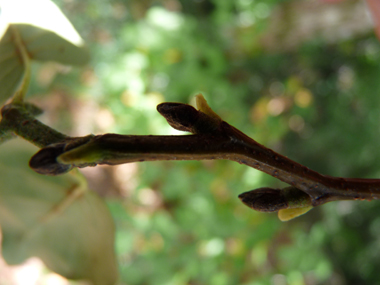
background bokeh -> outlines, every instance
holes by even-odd
[[[123,134],[177,134],[155,110],[156,105],[165,101],[192,103],[195,94],[203,93],[211,107],[225,120],[266,146],[321,173],[336,176],[371,178],[380,177],[379,153],[380,126],[380,44],[374,33],[366,6],[362,1],[206,0],[90,0],[56,0],[58,4],[85,40],[91,52],[92,62],[86,68],[70,68],[53,63],[33,64],[34,75],[28,98],[46,110],[40,120],[69,135],[82,135],[111,132]],[[120,270],[120,284],[226,285],[235,284],[313,285],[318,284],[379,284],[380,229],[379,202],[334,202],[320,207],[299,218],[286,223],[280,222],[276,215],[255,212],[244,206],[237,197],[242,192],[265,186],[280,187],[285,185],[262,172],[228,161],[191,161],[187,162],[150,162],[108,167],[104,166],[83,170],[92,189],[104,197],[117,224],[116,247]]]

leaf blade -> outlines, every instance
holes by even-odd
[[[117,267],[114,249],[114,224],[106,205],[96,194],[89,191],[78,190],[69,176],[55,177],[47,177],[36,174],[27,167],[27,160],[30,156],[30,152],[23,151],[29,145],[24,142],[20,149],[20,140],[15,143],[2,145],[4,151],[0,153],[0,177],[2,184],[0,191],[0,223],[3,234],[2,253],[7,263],[17,264],[32,256],[38,256],[52,270],[68,278],[90,280],[95,284],[115,284],[117,276]],[[64,204],[68,198],[73,198],[72,202]],[[19,157],[17,153],[23,154]]]
[[[3,105],[5,101],[15,93],[19,86],[25,74],[25,67],[21,59],[19,58],[15,44],[12,40],[11,32],[8,26],[8,28],[0,39],[0,98],[0,105]]]

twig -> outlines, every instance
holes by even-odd
[[[42,149],[31,158],[30,165],[35,171],[44,174],[56,175],[66,172],[74,167],[94,166],[98,164],[104,164],[113,165],[131,162],[163,160],[202,160],[223,159],[235,161],[260,170],[292,186],[282,190],[278,189],[262,188],[243,193],[239,197],[244,204],[256,210],[267,212],[279,211],[279,215],[282,220],[287,220],[305,212],[311,208],[331,201],[342,200],[371,200],[380,198],[380,179],[362,179],[340,178],[323,175],[291,160],[258,143],[224,121],[209,108],[202,97],[201,109],[197,110],[190,105],[177,103],[161,103],[157,108],[171,126],[177,129],[194,133],[194,135],[174,136],[143,136],[108,134],[75,138],[64,137],[60,141],[53,139],[54,143]]]

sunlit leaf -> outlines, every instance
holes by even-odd
[[[2,0],[0,3],[1,10],[0,35],[11,25],[16,26],[31,58],[39,60],[52,60],[67,64],[85,64],[89,59],[88,50],[84,48],[84,42],[70,22],[55,4],[49,0],[37,0],[33,1],[25,0]]]
[[[0,21],[0,84],[2,87],[0,90],[0,105],[16,91],[25,72],[25,60],[22,59],[22,54],[21,50],[25,50],[28,57],[32,59],[46,61],[56,61],[64,64],[75,65],[86,64],[89,60],[89,55],[88,51],[84,46],[84,42],[69,21],[55,4],[48,0],[38,0],[34,1],[22,0],[2,0],[0,3],[1,14]]]
[[[0,154],[0,179],[2,183],[0,190],[0,223],[3,235],[2,254],[8,264],[18,264],[33,256],[38,257],[52,270],[68,278],[89,280],[96,284],[102,285],[116,283],[117,269],[114,250],[114,224],[108,210],[103,201],[92,192],[85,189],[69,175],[58,177],[48,177],[36,174],[27,167],[27,162],[31,154],[30,151],[23,151],[28,145],[17,143],[3,145]]]
[[[27,24],[13,24],[18,30],[24,42],[29,55],[32,59],[46,61],[56,61],[64,64],[75,65],[81,65],[87,63],[89,59],[89,55],[88,50],[81,46],[81,42],[72,42],[65,38],[62,35]]]

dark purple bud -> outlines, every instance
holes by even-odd
[[[162,103],[157,106],[157,111],[163,116],[164,116],[168,123],[174,128],[181,131],[194,132],[194,127],[199,117],[199,112],[193,107],[189,105],[180,103]]]
[[[31,158],[29,162],[29,166],[36,172],[45,175],[58,175],[63,174],[69,171],[72,167],[71,165],[61,164],[56,161],[57,157],[62,154],[65,150],[66,143],[57,143],[44,148],[39,151]]]
[[[285,196],[282,190],[278,189],[266,188],[261,188],[259,189],[253,190],[240,194],[239,198],[244,204],[253,209],[262,212],[275,212],[284,209],[288,208],[288,204]]]

